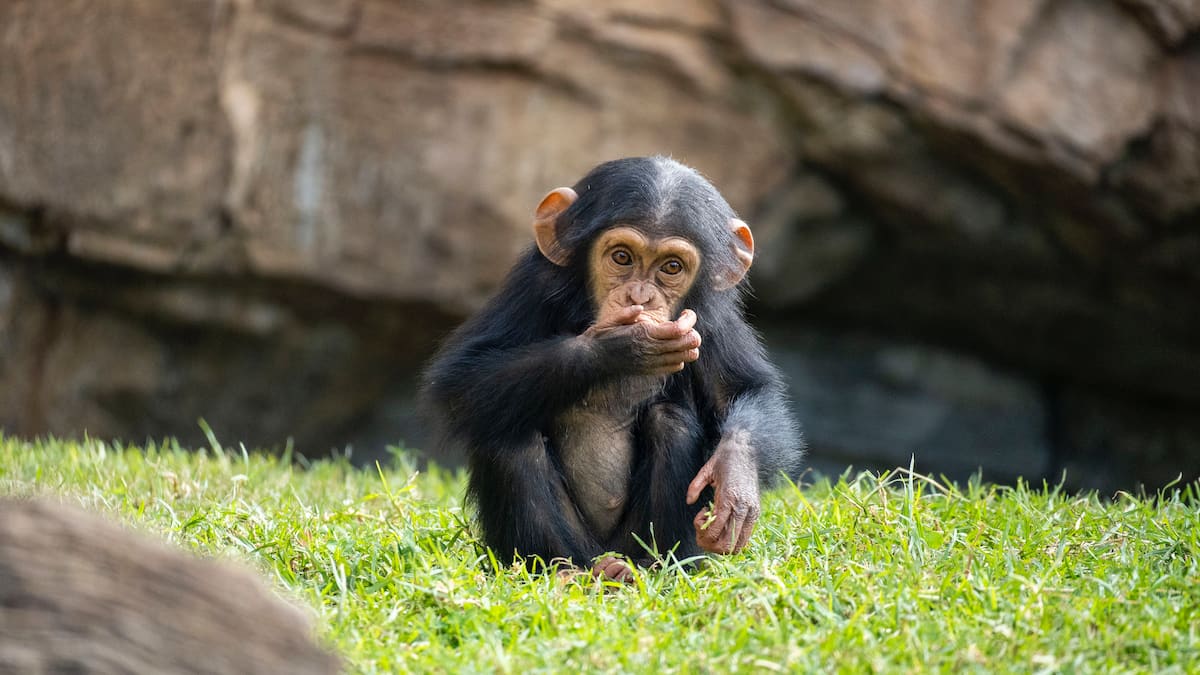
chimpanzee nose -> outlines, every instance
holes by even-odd
[[[633,304],[645,305],[653,299],[653,290],[650,285],[643,282],[633,282],[628,289],[629,297]]]

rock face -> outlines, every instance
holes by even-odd
[[[886,465],[951,455],[1005,478],[1015,470],[983,459],[1035,453],[1023,473],[1037,478],[1067,468],[1074,484],[1103,487],[1200,472],[1200,22],[1200,4],[1189,0],[916,0],[661,2],[553,0],[485,0],[450,4],[404,0],[115,0],[111,2],[11,0],[0,5],[0,306],[0,426],[12,433],[91,433],[98,436],[194,435],[197,417],[247,444],[278,444],[291,435],[306,449],[420,438],[407,419],[413,375],[440,335],[482,302],[529,239],[530,211],[546,189],[571,182],[600,160],[634,154],[667,153],[704,171],[755,228],[762,252],[753,274],[758,322],[790,363],[798,406],[807,417],[816,455]],[[923,354],[912,368],[962,369],[977,388],[912,385],[958,429],[989,426],[989,407],[975,407],[994,387],[1005,392],[993,446],[973,461],[971,434],[934,433],[903,409],[877,419],[873,442],[844,431],[868,411],[846,392],[896,393],[888,368],[895,354]]]
[[[325,675],[341,671],[337,660],[313,643],[308,622],[300,611],[281,602],[249,573],[213,562],[201,561],[129,533],[93,515],[50,503],[0,500],[0,673],[156,674],[239,675],[246,673],[295,673],[299,675]]]

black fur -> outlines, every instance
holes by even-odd
[[[632,534],[664,552],[675,548],[679,558],[698,553],[691,519],[711,497],[711,490],[694,506],[685,505],[686,488],[726,432],[738,428],[748,430],[757,453],[760,482],[768,485],[781,475],[798,476],[804,448],[787,403],[779,371],[768,361],[760,339],[743,317],[742,287],[717,292],[710,280],[723,266],[735,264],[728,221],[735,213],[712,185],[696,172],[670,159],[655,157],[618,160],[599,165],[574,187],[580,198],[558,218],[558,238],[571,253],[567,266],[555,266],[532,247],[519,259],[496,297],[452,335],[427,371],[423,396],[443,431],[444,442],[465,445],[470,467],[469,497],[477,510],[486,543],[505,562],[516,554],[545,561],[563,557],[585,566],[597,555],[614,550],[642,560],[647,556]],[[618,375],[573,342],[595,319],[588,288],[587,251],[598,234],[616,224],[634,225],[646,231],[684,236],[702,250],[701,274],[680,307],[696,310],[703,342],[700,359],[668,378],[662,392],[641,408],[635,427],[636,455],[630,499],[621,525],[610,540],[600,540],[586,529],[572,502],[556,453],[544,434],[554,417],[581,401],[592,388]]]

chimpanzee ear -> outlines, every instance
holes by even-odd
[[[734,236],[732,246],[736,263],[732,266],[721,270],[715,275],[714,283],[716,290],[726,290],[735,286],[742,280],[752,265],[754,254],[754,240],[749,226],[742,220],[732,217],[727,224]]]
[[[567,265],[569,252],[558,243],[556,226],[558,217],[577,200],[577,194],[571,187],[561,187],[553,190],[546,195],[536,209],[533,225],[536,244],[542,255],[556,265],[563,266]]]

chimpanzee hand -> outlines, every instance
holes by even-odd
[[[715,495],[713,507],[701,509],[694,521],[698,545],[706,551],[723,554],[738,552],[746,546],[760,512],[759,491],[755,451],[748,441],[748,433],[740,430],[722,439],[711,458],[700,470],[688,487],[686,503],[694,504],[706,486],[713,485]]]
[[[601,359],[612,364],[622,372],[653,375],[665,375],[681,371],[686,363],[693,362],[699,358],[700,336],[694,328],[698,316],[691,310],[684,310],[676,321],[658,322],[643,316],[643,306],[633,305],[622,309],[607,317],[603,317],[581,335],[594,346]]]

